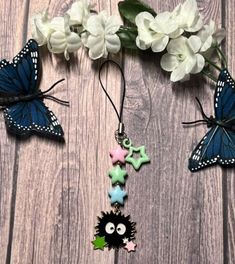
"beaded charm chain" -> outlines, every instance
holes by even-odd
[[[126,181],[127,173],[124,167],[126,162],[131,164],[135,170],[139,170],[142,164],[150,162],[150,160],[145,151],[145,146],[135,147],[132,144],[131,140],[127,137],[122,119],[123,110],[126,88],[124,74],[121,67],[115,62],[111,60],[106,60],[101,66],[99,72],[99,80],[102,88],[112,105],[117,115],[119,122],[118,130],[115,133],[115,138],[118,144],[117,148],[109,152],[112,161],[113,167],[107,174],[111,178],[112,188],[108,193],[113,210],[109,212],[101,212],[101,217],[98,217],[98,225],[95,227],[96,231],[95,238],[92,242],[94,249],[104,250],[104,247],[116,249],[123,248],[130,252],[136,250],[136,244],[134,243],[136,230],[136,224],[130,220],[130,215],[126,216],[121,212],[121,208],[124,204],[125,199],[127,196],[127,192],[123,189]],[[120,69],[124,83],[123,94],[121,104],[120,112],[119,114],[112,100],[106,90],[101,80],[101,72],[105,64],[110,62],[114,64]]]

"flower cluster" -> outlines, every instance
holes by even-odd
[[[138,35],[136,39],[136,44],[138,48],[144,50],[151,48],[153,52],[159,52],[168,51],[161,57],[161,67],[165,70],[171,73],[171,81],[175,82],[178,81],[188,80],[191,74],[195,74],[202,71],[207,61],[207,54],[211,54],[212,50],[216,48],[221,42],[225,36],[225,30],[221,29],[217,30],[214,21],[210,21],[208,25],[203,24],[202,16],[199,11],[196,0],[186,0],[183,4],[179,4],[172,12],[166,12],[160,13],[154,16],[149,12],[141,12],[136,16],[135,21],[138,31]]]
[[[65,14],[63,17],[55,17],[50,19],[47,11],[44,11],[33,18],[32,32],[33,38],[37,41],[39,45],[46,45],[51,53],[64,53],[65,58],[69,61],[69,53],[75,52],[82,47],[85,47],[89,49],[89,55],[91,59],[97,59],[103,57],[107,57],[108,53],[118,53],[121,47],[121,43],[117,33],[121,25],[120,20],[115,16],[108,16],[105,10],[97,14],[91,11],[91,5],[85,0],[77,0]]]
[[[109,16],[105,10],[97,14],[93,9],[88,0],[76,0],[62,18],[60,17],[49,18],[47,10],[33,17],[32,37],[41,45],[46,45],[51,53],[64,53],[65,58],[69,60],[69,53],[74,52],[83,47],[87,47],[89,56],[93,61],[102,57],[106,58],[109,53],[118,53],[122,47],[130,49],[134,49],[138,48],[142,50],[150,49],[154,52],[163,52],[160,63],[163,70],[171,72],[170,80],[174,82],[188,80],[191,74],[196,74],[202,72],[206,74],[206,67],[209,65],[216,65],[210,60],[216,49],[221,61],[225,58],[219,46],[225,36],[225,30],[216,28],[215,22],[211,20],[208,24],[204,24],[202,15],[199,11],[196,0],[187,0],[183,3],[176,6],[172,12],[167,12],[157,13],[150,7],[139,0],[123,0],[119,2],[118,6],[121,16],[128,22],[128,26],[123,25],[117,16]]]

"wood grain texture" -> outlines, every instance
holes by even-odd
[[[225,246],[224,251],[224,255],[225,263],[231,264],[235,262],[235,173],[234,169],[224,171],[223,177],[224,191],[224,241]],[[234,31],[235,23],[234,18],[235,10],[234,1],[228,0],[230,1],[223,1],[223,25],[226,29],[227,33],[226,40],[224,44],[224,48],[226,55],[228,59],[228,68],[230,72],[233,77],[235,76],[235,65],[234,58],[235,46],[234,48],[235,42],[235,36]]]
[[[14,213],[12,209],[15,199],[15,189],[17,182],[17,172],[16,174],[18,157],[17,148],[17,144],[15,138],[7,135],[3,117],[1,112],[0,123],[0,135],[1,133],[0,142],[0,263],[4,263],[8,261],[10,256],[11,250],[12,228]],[[26,29],[25,24],[27,14],[26,9],[27,5],[27,1],[1,1],[0,4],[1,29],[0,48],[1,59],[5,58],[11,60],[13,54],[17,53],[24,41]],[[18,22],[16,24],[16,17]]]

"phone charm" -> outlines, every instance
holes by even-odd
[[[99,72],[99,79],[101,86],[112,105],[117,115],[119,122],[118,128],[115,132],[115,138],[118,144],[117,148],[110,151],[110,155],[113,166],[113,168],[107,173],[111,180],[112,187],[108,194],[113,209],[109,212],[101,212],[101,216],[98,219],[98,223],[96,227],[95,239],[92,242],[94,249],[104,250],[105,246],[109,249],[113,248],[117,250],[122,247],[129,252],[136,250],[135,236],[136,230],[136,223],[131,221],[130,215],[125,216],[121,211],[121,207],[124,206],[125,198],[127,197],[127,193],[124,189],[125,181],[126,183],[127,172],[124,167],[126,162],[132,164],[135,170],[139,170],[143,164],[150,162],[150,160],[145,151],[145,146],[135,147],[133,146],[131,141],[126,134],[124,125],[122,121],[123,110],[126,88],[124,74],[122,68],[115,62],[111,60],[106,60],[101,66]],[[123,80],[124,87],[123,88],[123,94],[121,103],[120,114],[106,90],[101,80],[101,72],[105,64],[110,62],[114,64],[120,69]]]

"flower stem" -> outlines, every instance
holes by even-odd
[[[204,70],[202,70],[202,73],[207,76],[207,77],[215,82],[217,82],[217,79],[210,73]]]
[[[213,62],[207,58],[205,57],[204,57],[206,62],[215,68],[219,71],[223,70]]]
[[[225,55],[221,49],[220,50],[219,46],[214,47],[216,48],[217,54],[218,52],[219,57],[221,57],[223,66],[226,68],[227,68],[227,61]]]

